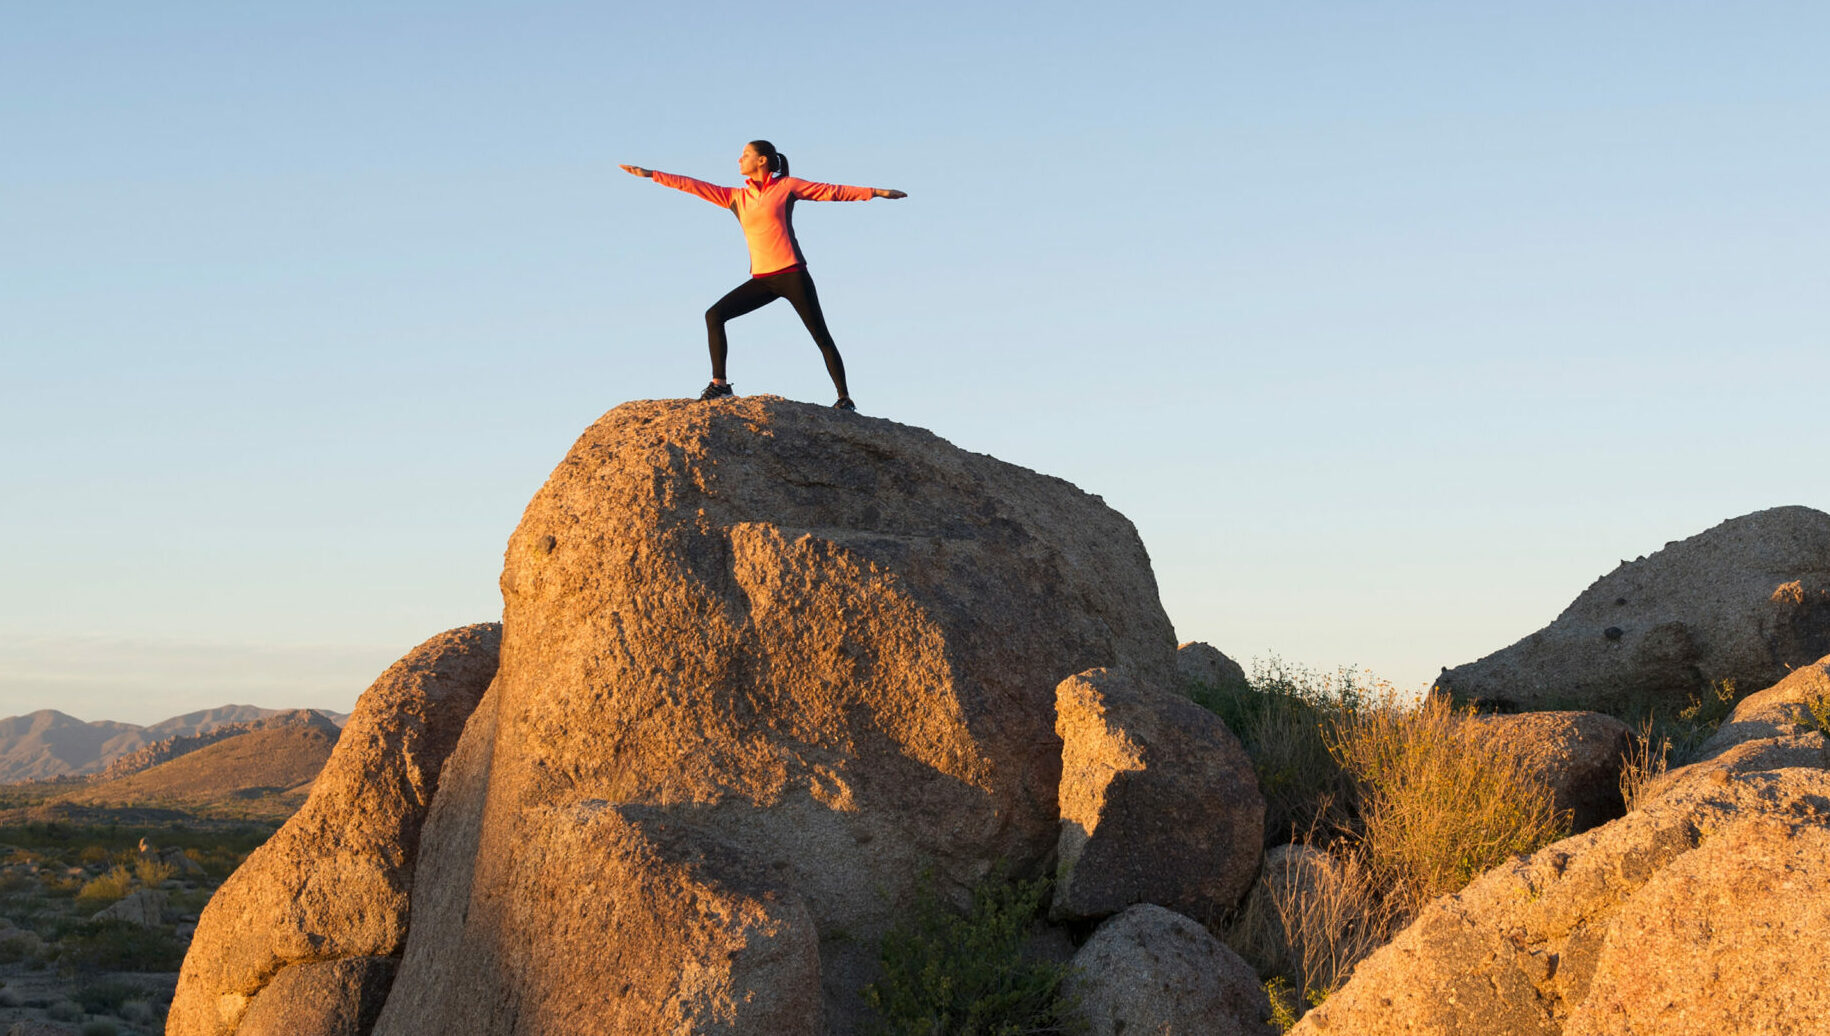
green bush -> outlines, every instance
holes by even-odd
[[[107,872],[84,884],[76,896],[78,905],[90,909],[98,908],[119,901],[133,889],[133,877],[126,867],[117,864]]]
[[[1037,923],[1051,884],[1046,878],[1014,883],[996,872],[973,889],[971,910],[963,916],[946,907],[935,890],[936,878],[931,870],[921,879],[913,912],[884,936],[880,959],[884,977],[864,989],[865,1002],[879,1016],[872,1031],[883,1036],[1010,1036],[1065,1032],[1059,988],[1068,971],[1065,965],[1027,959],[1022,948]]]
[[[137,985],[116,979],[102,979],[84,984],[77,988],[72,997],[87,1012],[92,1014],[117,1013],[127,1001],[145,998],[145,991]]]
[[[1328,746],[1325,731],[1338,717],[1358,709],[1364,699],[1366,678],[1353,668],[1343,668],[1331,677],[1273,659],[1254,663],[1252,677],[1244,684],[1215,685],[1191,684],[1190,697],[1219,716],[1241,742],[1251,760],[1266,805],[1265,844],[1271,846],[1299,839],[1325,838],[1343,825],[1351,786]]]
[[[76,925],[62,941],[61,963],[68,968],[86,971],[166,972],[177,970],[183,959],[185,947],[172,932],[162,929],[148,928],[129,922],[112,920],[86,922]]]

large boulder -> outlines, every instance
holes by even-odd
[[[1830,772],[1796,768],[1737,774],[1717,770],[1711,778],[1686,782],[1625,817],[1489,871],[1458,893],[1439,898],[1390,943],[1358,964],[1350,981],[1297,1024],[1297,1034],[1508,1036],[1644,1033],[1697,1036],[1736,1032],[1805,1033],[1830,1013],[1830,989],[1820,979],[1830,960]]]
[[[385,671],[361,697],[305,805],[228,879],[206,905],[182,967],[165,1030],[172,1036],[227,1036],[238,1031],[251,1001],[259,994],[265,1016],[287,1016],[284,990],[315,990],[314,983],[287,981],[271,993],[263,993],[285,969],[341,959],[397,956],[404,942],[419,832],[439,781],[441,768],[495,672],[501,626],[488,623],[459,628],[428,639]],[[338,971],[336,975],[385,984],[389,969],[368,967]],[[386,992],[384,988],[352,993],[358,1003]]]
[[[768,396],[710,402],[636,402],[617,407],[584,433],[529,505],[505,552],[502,670],[452,760],[422,840],[406,955],[375,1032],[640,1034],[708,1029],[781,1033],[855,1030],[882,933],[912,902],[922,872],[962,890],[1003,862],[1014,875],[1038,873],[1055,850],[1061,743],[1054,731],[1055,685],[1093,667],[1122,666],[1145,686],[1175,686],[1174,641],[1138,534],[1122,516],[1066,482],[959,449],[921,429]]]
[[[1739,701],[1728,718],[1701,748],[1699,756],[1707,759],[1743,742],[1802,734],[1821,724],[1820,717],[1830,710],[1830,654],[1810,664],[1800,667],[1778,682]]]
[[[1257,874],[1265,811],[1250,759],[1224,723],[1211,712],[1168,690],[1141,686],[1120,669],[1097,669],[1065,679],[1056,689],[1056,732],[1063,742],[1059,799],[1061,826],[1052,917],[1065,920],[1106,917],[1137,903],[1156,903],[1212,925],[1238,902]]]
[[[1503,748],[1523,760],[1531,775],[1553,791],[1555,809],[1569,816],[1571,833],[1581,832],[1620,816],[1625,810],[1620,782],[1623,761],[1634,743],[1631,729],[1617,718],[1594,712],[1558,711],[1475,717],[1472,729],[1478,741]]]
[[[1793,505],[1738,517],[1633,562],[1625,562],[1586,589],[1549,626],[1498,652],[1442,673],[1436,685],[1463,700],[1476,700],[1503,710],[1582,708],[1609,711],[1647,702],[1680,707],[1712,681],[1733,680],[1742,688],[1769,686],[1789,670],[1830,653],[1830,514]]]
[[[252,1000],[237,1031],[237,1036],[366,1036],[379,1013],[398,961],[390,957],[354,957],[288,966]]]
[[[1193,920],[1157,905],[1138,904],[1105,921],[1074,957],[1063,991],[1086,1036],[1274,1036],[1269,998],[1249,964]]]

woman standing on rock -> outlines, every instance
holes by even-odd
[[[856,410],[847,389],[843,362],[825,322],[814,285],[791,227],[793,203],[798,200],[823,201],[861,201],[876,198],[901,199],[907,195],[899,190],[818,183],[790,177],[788,159],[765,139],[748,143],[739,158],[739,170],[747,182],[740,188],[723,187],[687,177],[624,164],[620,167],[630,173],[697,196],[732,211],[740,221],[751,255],[751,278],[722,297],[705,313],[712,365],[712,379],[699,398],[709,400],[733,394],[725,369],[727,346],[724,323],[783,297],[791,303],[818,345],[839,395],[834,406],[842,410]]]

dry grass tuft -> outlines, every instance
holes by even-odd
[[[1478,875],[1517,854],[1527,853],[1567,835],[1567,818],[1555,811],[1553,790],[1533,773],[1519,749],[1478,739],[1470,723],[1472,708],[1458,709],[1443,696],[1431,696],[1415,706],[1400,700],[1388,689],[1375,703],[1344,716],[1329,732],[1329,747],[1355,784],[1361,843],[1367,861],[1399,913],[1409,920],[1432,898],[1460,889]]]
[[[1630,813],[1642,806],[1642,796],[1650,784],[1667,772],[1672,745],[1669,736],[1657,736],[1653,719],[1648,717],[1640,721],[1631,746],[1623,757],[1619,783],[1626,811]]]
[[[1356,963],[1390,939],[1399,921],[1378,877],[1359,851],[1347,848],[1328,851],[1295,845],[1268,859],[1259,881],[1228,932],[1226,941],[1262,974],[1273,974],[1291,993],[1300,990],[1303,1005],[1291,1004],[1292,1020],[1307,1006],[1317,1004],[1345,983]]]

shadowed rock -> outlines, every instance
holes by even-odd
[[[1437,685],[1464,700],[1477,700],[1503,709],[1586,708],[1611,709],[1647,702],[1680,707],[1714,680],[1734,680],[1742,688],[1770,686],[1796,667],[1830,653],[1830,514],[1794,505],[1760,511],[1731,520],[1608,573],[1583,592],[1549,626],[1500,651],[1443,673]]]
[[[369,1032],[383,1004],[398,961],[387,957],[354,957],[337,960],[295,964],[282,969],[249,1005],[236,1036],[360,1036]]]
[[[1063,741],[1057,879],[1051,914],[1058,919],[1103,918],[1138,903],[1156,903],[1211,924],[1234,906],[1256,877],[1265,810],[1251,763],[1237,740],[1216,715],[1176,694],[1140,686],[1122,670],[1096,669],[1065,679],[1056,689],[1056,732]]]
[[[1247,677],[1242,666],[1206,642],[1192,641],[1179,645],[1176,657],[1178,670],[1185,681],[1215,687],[1247,684]]]
[[[495,671],[501,627],[481,623],[443,633],[423,643],[383,673],[362,696],[304,806],[224,883],[206,906],[183,965],[165,1030],[172,1036],[225,1036],[236,1031],[250,1002],[288,965],[348,958],[397,956],[405,938],[408,902],[419,832],[446,758]],[[289,1012],[282,993],[262,994],[267,1012]]]
[[[1141,903],[1104,922],[1073,959],[1064,990],[1088,1036],[1273,1036],[1277,1030],[1267,1022],[1271,1015],[1269,999],[1250,966],[1194,920],[1158,906]]]
[[[1174,686],[1174,643],[1140,540],[1124,518],[1068,483],[959,449],[918,428],[763,396],[711,402],[639,402],[617,407],[584,433],[528,507],[506,550],[502,671],[452,759],[424,834],[405,958],[376,1031],[388,1036],[459,1031],[473,1034],[856,1031],[882,932],[912,900],[923,867],[962,889],[1003,861],[1017,875],[1038,871],[1055,849],[1061,745],[1053,730],[1055,684],[1094,666],[1123,666],[1153,686]]]

